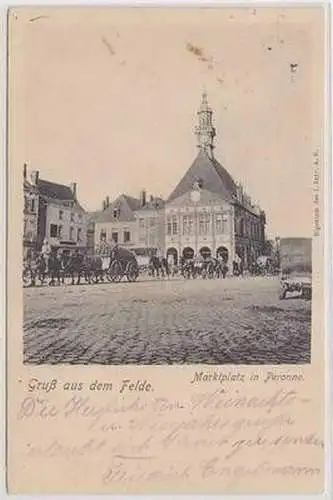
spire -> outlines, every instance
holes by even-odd
[[[198,140],[197,146],[202,150],[203,150],[207,153],[209,157],[213,157],[214,142],[214,138],[216,134],[215,128],[213,127],[212,120],[212,110],[209,106],[208,103],[206,90],[204,90],[202,94],[202,99],[199,111],[197,112],[198,118],[198,126],[195,127],[195,132],[197,136]]]

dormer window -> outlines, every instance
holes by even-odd
[[[118,219],[120,214],[120,212],[119,208],[115,208],[113,211],[113,217],[114,219]]]

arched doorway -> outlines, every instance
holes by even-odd
[[[216,251],[216,257],[222,257],[223,261],[226,263],[228,262],[229,258],[229,252],[227,248],[223,246],[219,247],[218,248]]]
[[[194,250],[190,247],[185,247],[183,250],[183,258],[186,259],[193,259],[194,255]]]
[[[166,255],[168,262],[172,260],[173,258],[173,264],[176,265],[178,264],[178,254],[177,250],[173,247],[172,247],[168,249]]]
[[[211,250],[207,247],[202,247],[199,252],[201,256],[205,259],[211,257]]]

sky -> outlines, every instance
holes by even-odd
[[[99,210],[106,195],[113,199],[121,193],[137,196],[142,189],[153,195],[167,197],[190,166],[197,153],[194,127],[203,89],[207,92],[217,133],[215,155],[237,182],[242,182],[251,198],[266,211],[269,236],[311,236],[313,224],[312,183],[314,150],[321,145],[323,95],[322,16],[320,9],[195,9],[51,8],[17,9],[11,12],[9,77],[10,165],[20,175],[25,161],[31,170],[39,170],[41,178],[61,183],[77,182],[79,202],[88,210]]]

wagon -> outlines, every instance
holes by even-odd
[[[135,254],[126,248],[117,246],[113,248],[111,253],[110,260],[110,265],[108,271],[108,277],[111,281],[120,282],[126,275],[127,281],[132,282],[136,281],[139,275],[139,268],[137,260]]]

